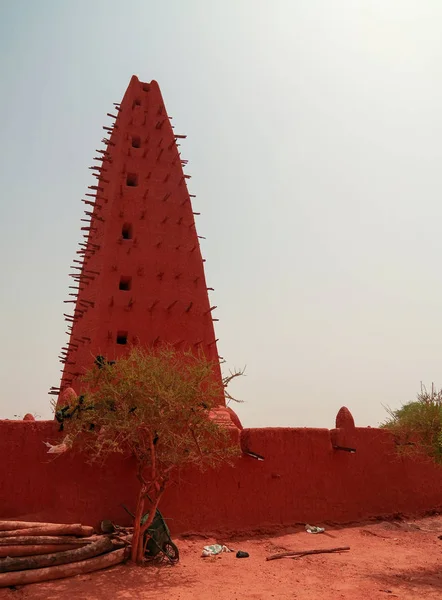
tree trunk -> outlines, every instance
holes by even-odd
[[[60,544],[58,545],[22,545],[0,546],[0,558],[7,557],[30,556],[39,555],[75,549],[79,547],[78,545],[65,544],[67,545]]]
[[[94,528],[77,524],[59,524],[61,525],[53,524],[44,525],[27,528],[20,528],[13,530],[8,530],[0,531],[0,539],[6,537],[21,536],[32,535],[30,536],[51,535],[72,535],[82,537],[90,537],[94,532]]]
[[[0,560],[0,573],[14,571],[18,571],[60,565],[73,562],[77,562],[103,554],[114,549],[114,546],[110,538],[105,537],[87,546],[61,552],[55,551],[54,553],[31,557],[14,558],[10,557]]]
[[[19,571],[0,574],[0,588],[21,585],[64,578],[87,573],[107,568],[123,562],[125,558],[125,549],[120,549],[101,556],[78,562],[39,569],[34,569],[26,571]]]
[[[67,536],[14,536],[12,537],[6,537],[0,538],[0,549],[2,546],[21,545],[41,545],[66,544],[78,546],[83,546],[95,540],[92,538],[79,538]]]
[[[132,540],[131,557],[131,562],[138,562],[138,550],[140,538],[141,520],[143,515],[145,503],[145,486],[141,484],[140,488],[137,503],[134,521],[134,528]]]
[[[144,540],[144,535],[147,530],[151,525],[155,517],[156,513],[162,493],[161,491],[155,499],[152,504],[149,510],[149,516],[145,524],[140,527],[140,535],[138,541],[137,555],[136,560],[137,564],[142,563],[144,556],[145,549]]]

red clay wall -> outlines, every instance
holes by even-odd
[[[396,513],[419,513],[442,506],[442,473],[435,465],[397,457],[389,434],[382,430],[367,428],[350,428],[346,430],[266,428],[242,430],[242,448],[252,450],[266,458],[261,462],[246,455],[238,460],[234,468],[225,468],[217,472],[182,474],[178,485],[168,489],[162,508],[174,533],[190,531],[243,530],[301,522],[319,522],[327,520],[343,522]],[[124,522],[125,514],[119,505],[123,502],[133,507],[136,487],[131,460],[115,459],[98,471],[86,465],[78,455],[70,454],[52,460],[43,442],[57,439],[57,426],[54,422],[0,421],[0,518],[26,516],[49,521],[80,521],[86,524],[95,524],[104,517]],[[336,445],[350,445],[356,448],[356,454],[333,450],[332,441]]]

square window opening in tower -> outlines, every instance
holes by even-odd
[[[129,240],[133,239],[133,228],[131,223],[124,223],[122,227],[122,238],[125,240]]]
[[[132,281],[132,277],[128,276],[121,276],[120,279],[119,285],[119,289],[125,291],[129,291],[131,288]]]
[[[138,186],[138,174],[132,173],[128,173],[126,177],[126,185],[130,187],[134,187]]]
[[[117,344],[122,345],[127,345],[128,333],[127,331],[118,331],[117,333],[116,342]]]

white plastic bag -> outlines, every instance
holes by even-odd
[[[63,442],[57,445],[53,445],[48,442],[43,442],[49,449],[48,448],[48,453],[56,454],[60,454],[65,452],[70,449],[72,445],[72,441],[71,437],[68,435],[64,438]]]
[[[205,546],[203,549],[202,553],[202,557],[214,556],[219,554],[223,552],[233,552],[228,547],[224,545],[214,544],[215,545]]]

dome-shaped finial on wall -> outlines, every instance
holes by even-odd
[[[61,408],[65,406],[69,406],[74,405],[78,398],[76,392],[71,387],[67,387],[60,395],[57,404],[57,409]]]
[[[355,428],[355,424],[354,419],[351,413],[347,407],[341,407],[337,414],[336,419],[336,428],[343,429],[348,429]]]

